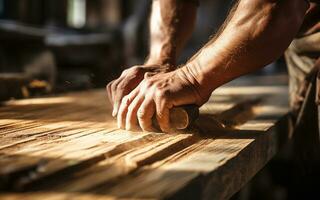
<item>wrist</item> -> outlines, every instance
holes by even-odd
[[[214,88],[210,87],[211,85],[206,83],[205,81],[205,77],[203,77],[204,74],[196,69],[197,67],[193,65],[189,64],[186,65],[176,70],[176,72],[180,77],[183,80],[190,84],[191,88],[193,88],[197,97],[197,99],[195,103],[199,106],[200,106],[207,102],[210,97],[212,92],[213,92]]]
[[[190,75],[196,82],[198,84],[199,90],[203,92],[204,93],[209,93],[211,94],[215,89],[219,87],[219,84],[215,81],[215,77],[211,74],[206,71],[205,67],[200,65],[198,62],[195,61],[187,63],[184,67],[183,67],[186,72],[190,74]]]

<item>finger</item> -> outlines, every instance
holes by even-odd
[[[121,101],[123,97],[124,96],[123,91],[118,90],[118,86],[120,85],[122,80],[124,79],[122,78],[117,79],[112,85],[111,88],[111,93],[113,104],[113,110],[112,114],[114,118],[117,115]]]
[[[169,132],[170,130],[169,112],[170,108],[168,106],[166,102],[167,101],[163,99],[156,102],[156,117],[161,130],[164,132]]]
[[[112,100],[114,103],[114,98],[116,93],[118,84],[122,81],[122,78],[121,77],[117,79],[112,82],[111,87],[111,94]]]
[[[111,90],[111,86],[114,81],[113,81],[109,83],[106,87],[107,94],[109,101],[112,105],[113,107],[113,103]]]
[[[144,75],[144,79],[147,79],[155,75],[156,74],[158,73],[154,72],[146,72]]]
[[[139,91],[138,89],[135,89],[128,95],[123,98],[121,102],[117,116],[117,120],[118,128],[124,129],[125,127],[125,121],[128,110],[128,108],[131,103],[135,98],[137,95]]]
[[[124,125],[123,121],[125,118],[127,111],[129,105],[130,105],[129,99],[126,95],[122,100],[117,116],[117,122],[118,128],[123,129],[125,128]]]
[[[157,116],[156,114],[157,120],[161,130],[166,133],[170,131],[169,114],[169,109],[165,108],[164,108],[158,112],[157,110]]]
[[[152,118],[155,112],[155,105],[153,99],[149,98],[144,100],[137,112],[137,115],[139,124],[143,131],[148,131],[153,132],[157,131],[153,128],[152,123]]]
[[[119,108],[124,95],[123,93],[121,94],[117,94],[117,98],[114,99],[113,110],[112,115],[113,117],[117,116],[118,112],[119,112]]]
[[[140,106],[144,99],[144,94],[140,95],[138,95],[132,102],[128,108],[128,110],[126,118],[126,130],[136,130],[138,128],[137,125],[137,112]]]

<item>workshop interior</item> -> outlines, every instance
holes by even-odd
[[[122,71],[132,66],[143,64],[148,55],[149,39],[149,18],[152,1],[148,0],[0,0],[0,101],[3,103],[14,100],[50,97],[76,92],[104,89],[108,83],[118,77]],[[300,169],[292,153],[292,145],[288,144],[255,176],[239,191],[230,199],[239,200],[268,199],[282,200],[292,199],[296,189],[310,186],[298,184],[300,180],[308,179]],[[179,58],[178,63],[183,64],[194,54],[217,32],[227,16],[235,1],[231,0],[201,0],[198,9],[196,27],[190,40]],[[287,70],[283,56],[282,58],[250,76],[258,77],[264,75],[281,77],[287,81]]]

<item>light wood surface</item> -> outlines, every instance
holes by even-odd
[[[6,102],[0,109],[0,179],[1,199],[119,199],[228,199],[251,179],[276,153],[283,142],[290,138],[287,115],[288,111],[287,88],[283,77],[252,77],[248,79],[241,79],[215,91],[209,102],[200,109],[200,116],[193,126],[185,131],[168,134],[158,133],[130,132],[117,129],[115,120],[111,116],[111,107],[107,102],[106,93],[101,90],[72,93],[59,96]]]

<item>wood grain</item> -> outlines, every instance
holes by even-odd
[[[1,199],[121,199],[228,199],[244,185],[276,154],[282,143],[290,138],[287,115],[288,111],[287,96],[287,86],[280,81],[267,81],[271,78],[266,76],[266,82],[261,79],[251,82],[239,80],[217,90],[206,104],[201,108],[199,117],[189,129],[168,134],[159,133],[131,132],[117,129],[115,120],[111,116],[111,106],[107,103],[105,92],[101,90],[72,93],[57,97],[50,97],[6,102],[0,109],[0,177]]]

